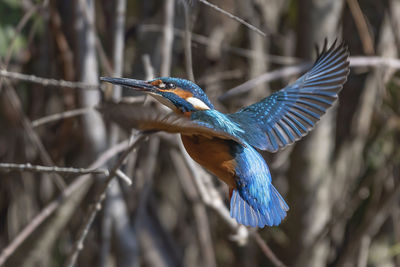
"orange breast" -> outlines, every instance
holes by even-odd
[[[236,188],[235,177],[235,169],[236,163],[229,150],[229,141],[217,138],[210,139],[202,136],[189,136],[181,135],[182,141],[188,153],[195,161],[214,174],[219,178],[225,182],[228,186],[232,188]]]

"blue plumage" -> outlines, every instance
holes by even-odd
[[[102,80],[143,91],[166,100],[174,105],[175,111],[189,117],[190,128],[181,117],[173,123],[174,132],[180,132],[186,149],[193,159],[204,166],[229,185],[232,192],[230,207],[230,214],[240,223],[247,226],[260,227],[278,225],[284,218],[289,208],[281,196],[271,183],[271,176],[268,167],[263,158],[256,149],[266,150],[274,152],[291,144],[305,135],[311,130],[337,98],[338,94],[347,78],[349,71],[348,50],[343,44],[338,46],[332,45],[328,50],[326,42],[312,69],[292,84],[254,104],[244,108],[233,114],[224,114],[214,109],[213,105],[200,87],[188,80],[168,77],[158,78],[147,82],[132,79],[102,78]],[[155,118],[154,120],[147,118],[143,130],[153,130],[150,126],[154,125],[154,131],[163,124],[163,129],[172,125],[167,123],[172,118]],[[217,137],[217,133],[224,133]]]
[[[233,114],[229,115],[230,119],[237,122],[241,125],[252,127],[255,134],[248,135],[245,140],[257,148],[274,152],[281,148],[293,143],[305,135],[314,127],[316,123],[337,98],[338,94],[346,80],[349,71],[348,52],[343,44],[335,48],[333,44],[328,51],[325,45],[320,55],[311,70],[305,74],[292,84],[262,100],[254,104],[244,108]]]
[[[230,215],[234,218],[241,224],[254,227],[259,227],[279,225],[282,220],[286,216],[286,212],[289,208],[281,196],[271,183],[271,176],[267,165],[262,157],[253,147],[249,146],[244,147],[238,144],[230,148],[237,164],[235,169],[237,188],[233,190],[230,206]]]
[[[195,97],[201,100],[208,106],[212,109],[214,109],[214,107],[203,90],[196,84],[188,80],[183,79],[179,78],[169,77],[160,77],[154,79],[148,82],[150,82],[158,80],[160,80],[167,84],[171,83],[180,88],[191,92],[193,95],[193,97]]]

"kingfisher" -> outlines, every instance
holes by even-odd
[[[116,120],[134,122],[134,127],[144,131],[163,131],[171,133],[179,133],[185,149],[194,160],[228,185],[230,198],[230,215],[240,224],[252,227],[278,226],[285,217],[289,208],[282,196],[272,184],[270,171],[264,159],[258,151],[262,150],[275,152],[295,142],[307,134],[334,103],[349,74],[349,53],[347,47],[343,42],[337,45],[336,41],[328,47],[326,40],[320,52],[317,48],[317,58],[310,70],[293,83],[263,99],[234,113],[224,114],[215,109],[205,93],[198,85],[188,80],[170,77],[161,77],[147,81],[124,78],[101,77],[100,80],[125,87],[148,94],[174,111],[164,117],[147,110],[143,112],[121,112],[115,116],[112,110],[107,113]]]

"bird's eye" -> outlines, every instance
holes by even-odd
[[[168,89],[174,89],[176,87],[175,84],[171,83],[167,83],[166,86]]]

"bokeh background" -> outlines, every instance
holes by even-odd
[[[0,162],[21,164],[17,170],[0,165],[0,266],[66,266],[79,251],[76,266],[284,266],[400,266],[400,115],[400,78],[396,72],[400,67],[400,0],[210,0],[211,3],[259,28],[265,36],[213,8],[204,1],[152,0],[1,0],[0,5]],[[273,182],[290,206],[289,215],[279,227],[250,230],[239,226],[227,216],[228,195],[226,186],[187,159],[176,136],[157,133],[142,141],[120,168],[134,182],[131,187],[118,178],[112,181],[102,205],[95,205],[106,179],[104,174],[87,175],[27,170],[27,165],[111,169],[116,161],[116,153],[127,147],[129,134],[102,119],[92,108],[101,101],[126,97],[140,105],[155,105],[152,100],[120,89],[98,84],[100,75],[144,79],[160,76],[175,76],[195,80],[206,92],[218,109],[227,113],[254,102],[281,88],[299,76],[315,58],[315,45],[322,45],[326,37],[331,44],[336,38],[345,41],[351,54],[351,73],[338,102],[310,134],[294,145],[274,154],[263,153],[271,169]],[[83,226],[89,226],[82,246],[75,245]],[[91,226],[85,222],[97,207],[98,211]],[[56,118],[45,121],[37,119],[60,113]]]

